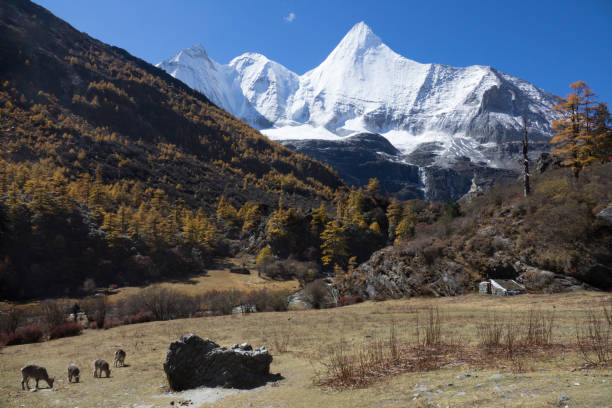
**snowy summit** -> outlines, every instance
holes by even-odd
[[[406,58],[394,52],[362,21],[353,27],[320,65],[300,76],[260,54],[248,53],[235,58],[227,65],[221,65],[210,59],[202,46],[192,47],[157,65],[175,77],[205,94],[216,104],[256,127],[273,139],[336,139],[364,132],[381,134],[403,153],[410,154],[426,143],[430,150],[433,142],[437,158],[436,164],[442,165],[461,155],[494,167],[516,167],[512,145],[520,140],[522,132],[522,116],[526,115],[530,125],[530,138],[545,144],[550,138],[550,128],[554,115],[551,108],[556,103],[555,96],[524,81],[486,66],[453,67],[437,64],[423,64]]]

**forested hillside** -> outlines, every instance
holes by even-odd
[[[246,202],[265,214],[269,205],[276,205],[279,195],[296,208],[314,207],[330,199],[342,182],[328,167],[270,141],[255,130],[209,102],[206,97],[145,62],[81,33],[35,4],[22,0],[7,0],[0,7],[0,297],[20,298],[74,291],[86,282],[98,284],[120,283],[181,276],[201,268],[215,251],[223,251],[222,237],[212,217],[221,195],[240,209]]]
[[[147,63],[81,33],[37,5],[24,0],[11,0],[0,3],[0,299],[28,299],[46,296],[87,295],[99,286],[135,284],[181,278],[204,272],[214,257],[246,252],[256,256],[260,274],[273,279],[298,278],[304,285],[322,276],[334,276],[339,290],[370,297],[464,293],[485,276],[532,278],[532,286],[548,290],[570,276],[570,287],[586,283],[606,289],[612,286],[611,253],[612,229],[597,213],[610,206],[612,135],[609,112],[582,81],[572,85],[573,92],[556,107],[560,119],[554,123],[554,155],[557,168],[533,177],[533,194],[521,197],[522,185],[497,185],[489,194],[475,189],[460,203],[436,203],[419,200],[398,201],[382,194],[379,181],[371,178],[363,188],[346,188],[331,168],[268,140],[257,131],[214,105],[203,95]]]
[[[575,179],[568,168],[553,168],[553,163],[542,161],[532,175],[532,192],[525,198],[521,181],[511,185],[497,186],[485,194],[460,203],[454,210],[432,216],[430,207],[413,200],[402,204],[404,211],[411,214],[410,233],[397,240],[394,245],[374,253],[368,261],[337,276],[336,283],[341,292],[371,298],[392,298],[421,295],[451,296],[472,292],[477,282],[485,278],[518,279],[531,291],[560,292],[588,287],[583,282],[606,291],[612,287],[612,217],[606,216],[603,210],[612,211],[612,163],[596,164],[583,170],[579,179]]]

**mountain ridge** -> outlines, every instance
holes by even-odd
[[[523,131],[523,116],[527,118],[530,143],[529,154],[534,159],[550,149],[551,125],[556,116],[552,108],[558,99],[552,94],[537,88],[528,82],[488,66],[478,65],[459,67],[430,63],[425,64],[405,58],[388,47],[363,21],[353,26],[319,66],[299,75],[261,54],[245,53],[223,66],[227,75],[201,82],[191,79],[189,61],[162,62],[156,65],[211,97],[213,102],[260,129],[263,134],[303,153],[312,152],[307,143],[291,143],[295,140],[339,140],[345,137],[365,133],[382,135],[400,152],[391,159],[396,163],[419,167],[422,171],[447,173],[467,158],[477,167],[498,168],[505,178],[506,170],[518,170]],[[224,93],[218,90],[227,88],[223,80],[243,93],[236,98],[253,109],[237,111],[217,95]],[[459,183],[465,187],[450,194],[423,186],[423,194],[430,199],[444,197],[455,200],[468,192],[465,180]],[[335,169],[338,163],[325,161]],[[412,159],[429,157],[426,162]]]
[[[522,116],[526,115],[530,123],[530,132],[533,139],[544,146],[550,137],[550,123],[554,115],[551,109],[556,101],[555,96],[532,85],[526,81],[501,72],[489,66],[475,65],[461,68],[431,63],[424,64],[405,58],[391,49],[363,22],[358,22],[342,39],[321,64],[301,75],[295,74],[279,63],[271,60],[261,54],[245,53],[223,66],[236,70],[226,78],[227,82],[239,82],[244,96],[265,121],[255,115],[238,112],[220,98],[211,97],[214,102],[259,128],[269,137],[276,140],[306,138],[308,129],[298,133],[296,126],[313,126],[312,138],[335,138],[365,132],[381,134],[407,154],[418,148],[418,136],[428,135],[428,141],[441,141],[447,156],[454,157],[455,139],[471,139],[477,143],[462,152],[475,159],[484,160],[489,166],[509,168],[516,167],[513,161],[493,152],[479,153],[480,144],[512,142],[518,140],[522,130]],[[206,90],[216,85],[210,82],[204,86],[191,79],[186,72],[191,68],[188,62],[174,61],[178,66],[171,70],[167,60],[156,65],[208,95],[216,93]],[[246,59],[258,60],[260,68],[247,71],[235,62]],[[281,75],[286,81],[275,80]]]

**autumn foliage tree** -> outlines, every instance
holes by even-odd
[[[596,108],[594,116],[595,116],[593,125],[594,143],[593,150],[594,154],[601,162],[612,161],[612,125],[609,110],[606,103],[599,103]]]
[[[563,160],[562,164],[572,169],[574,175],[577,179],[582,169],[597,161],[605,160],[610,153],[610,142],[609,113],[605,104],[596,101],[595,95],[586,83],[581,80],[570,85],[573,92],[560,100],[559,104],[555,106],[554,110],[560,113],[561,117],[553,122],[553,131],[555,135],[551,141],[553,145],[552,153]]]
[[[322,256],[321,261],[324,266],[337,264],[344,265],[348,256],[346,236],[344,236],[346,229],[338,220],[334,220],[327,223],[325,230],[321,234],[321,238],[322,242],[321,246]]]
[[[392,198],[390,203],[387,208],[386,215],[388,220],[389,228],[389,239],[394,241],[396,234],[396,229],[401,221],[402,219],[402,215],[403,209],[401,204],[396,198]]]

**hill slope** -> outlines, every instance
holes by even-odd
[[[602,210],[612,207],[612,163],[595,165],[585,170],[579,180],[571,179],[569,169],[549,169],[542,173],[536,170],[532,174],[532,194],[524,198],[521,184],[497,186],[487,193],[461,202],[456,211],[431,217],[426,206],[414,201],[405,202],[404,213],[411,214],[413,233],[409,240],[396,240],[394,245],[373,253],[370,259],[354,269],[338,277],[338,286],[341,292],[352,293],[371,298],[378,298],[423,295],[450,296],[472,292],[479,281],[489,278],[520,280],[531,291],[559,292],[584,288],[583,282],[603,290],[612,289],[612,221],[602,216]]]
[[[198,258],[189,255],[194,246],[206,252],[214,246],[211,221],[207,219],[222,194],[238,207],[247,201],[256,202],[263,213],[282,196],[292,205],[312,207],[329,198],[341,183],[337,175],[327,167],[268,140],[257,131],[211,103],[205,96],[160,70],[118,48],[107,45],[79,32],[41,7],[25,0],[11,0],[0,3],[0,169],[0,259],[0,296],[31,297],[47,290],[64,290],[93,277],[99,284],[117,280],[128,282],[164,276],[168,273],[181,274],[186,268],[178,268],[161,255],[185,241],[191,233],[190,249],[176,250],[175,261],[182,265]],[[161,261],[137,258],[153,255],[159,251]]]

